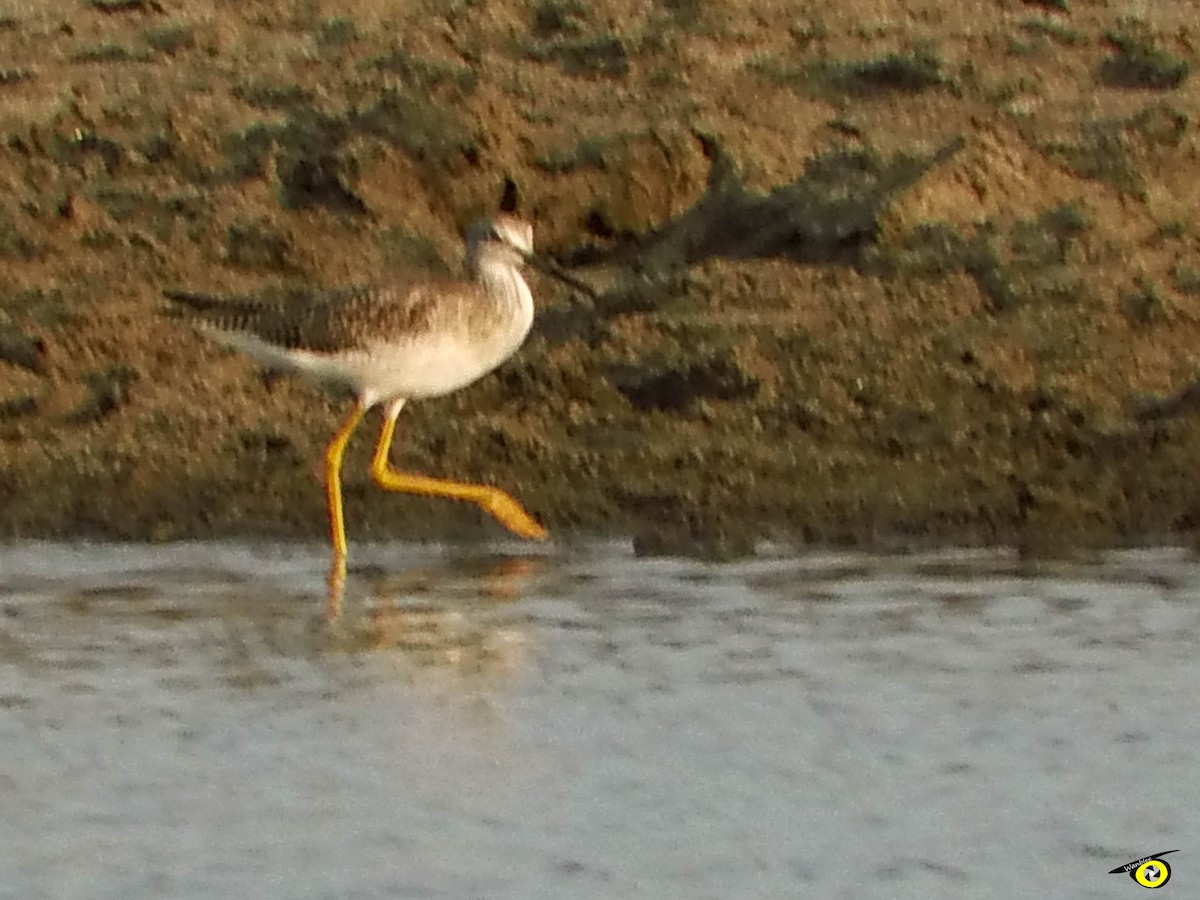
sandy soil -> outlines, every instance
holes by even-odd
[[[316,465],[343,403],[297,381],[264,382],[250,362],[214,347],[164,312],[164,287],[251,296],[375,281],[415,269],[455,271],[466,224],[495,206],[504,178],[513,179],[541,246],[601,292],[595,299],[539,277],[540,320],[525,348],[500,371],[455,396],[406,409],[394,462],[413,471],[496,482],[520,497],[556,534],[634,534],[643,547],[736,553],[759,535],[828,543],[1009,542],[1038,550],[1185,538],[1200,528],[1200,420],[1191,386],[1200,342],[1200,29],[1189,4],[1140,4],[1103,0],[919,0],[733,4],[712,0],[387,3],[373,0],[166,4],[148,0],[45,0],[0,16],[0,534],[9,538],[83,536],[160,540],[228,535],[319,536],[326,527]],[[364,429],[347,456],[347,515],[351,539],[501,534],[471,507],[380,493],[365,476],[373,429]],[[913,176],[880,189],[897,170]]]

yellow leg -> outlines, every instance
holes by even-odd
[[[547,532],[511,495],[496,487],[445,480],[398,472],[389,464],[389,453],[394,433],[396,420],[403,403],[397,401],[387,405],[384,411],[384,422],[371,464],[371,473],[376,483],[387,490],[401,492],[458,499],[474,503],[490,514],[511,531],[525,538],[541,540],[547,538]]]
[[[345,449],[351,434],[364,416],[366,408],[357,401],[353,409],[328,444],[325,455],[325,482],[333,558],[329,576],[331,585],[344,579],[346,563],[347,546],[344,522],[340,472]]]

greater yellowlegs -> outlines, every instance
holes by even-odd
[[[333,558],[331,579],[344,578],[347,549],[340,478],[343,454],[351,434],[371,407],[382,404],[383,424],[369,469],[375,482],[386,490],[465,500],[477,504],[513,532],[528,539],[545,539],[546,531],[511,495],[493,486],[459,482],[399,472],[390,465],[389,454],[397,417],[407,400],[441,396],[464,387],[494,369],[515,352],[529,333],[534,313],[532,293],[520,270],[533,256],[532,225],[515,215],[504,213],[475,223],[468,231],[465,265],[470,281],[419,281],[383,287],[340,290],[273,304],[244,300],[228,300],[179,291],[166,291],[166,296],[189,306],[200,326],[229,346],[247,353],[271,368],[297,372],[353,392],[354,407],[330,440],[324,456],[324,473]]]

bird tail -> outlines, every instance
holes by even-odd
[[[165,298],[187,308],[172,310],[172,314],[222,330],[233,331],[253,331],[267,311],[264,304],[247,298],[220,298],[181,290],[167,289],[163,291]]]

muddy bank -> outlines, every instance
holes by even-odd
[[[1197,34],[1184,9],[1148,9],[1136,20],[1100,4],[907,4],[904,17],[878,19],[871,4],[757,5],[753,13],[702,2],[574,4],[568,0],[386,9],[373,3],[258,2],[165,12],[158,4],[58,2],[0,20],[0,178],[0,535],[10,538],[88,536],[159,540],[233,535],[320,536],[326,526],[316,466],[341,402],[295,381],[264,381],[250,363],[211,346],[163,314],[162,288],[259,295],[380,280],[400,272],[457,270],[462,227],[495,204],[499,184],[512,178],[543,248],[596,290],[593,296],[535,276],[540,318],[525,349],[499,372],[457,395],[404,411],[394,461],[414,471],[493,482],[511,490],[562,539],[580,533],[634,534],[647,549],[691,545],[732,553],[759,535],[826,543],[1006,542],[1042,549],[1190,537],[1200,522],[1200,416],[1190,399],[1200,332]],[[347,520],[351,538],[499,535],[474,509],[378,492],[366,479],[373,419],[347,455]]]

